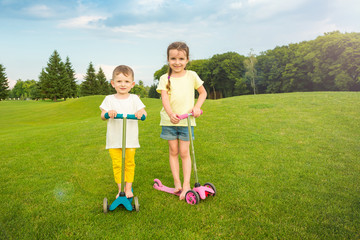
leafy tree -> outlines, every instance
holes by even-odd
[[[155,84],[151,85],[149,90],[148,93],[148,97],[151,98],[155,98],[159,99],[160,98],[160,94],[156,91],[157,87],[157,86],[158,85]]]
[[[135,84],[135,86],[131,89],[130,93],[136,94],[137,95],[141,97],[142,98],[147,97],[148,94],[143,83],[140,79],[139,84]]]
[[[154,81],[159,81],[161,76],[167,73],[168,71],[168,66],[166,63],[162,68],[154,73]]]
[[[39,84],[37,81],[33,80],[30,80],[22,81],[20,78],[16,83],[14,87],[11,91],[11,97],[16,98],[24,99],[28,98],[35,99],[39,99],[41,98],[40,87],[39,89]]]
[[[246,71],[245,76],[249,78],[250,78],[251,84],[252,89],[253,87],[253,92],[255,96],[256,93],[256,86],[255,82],[256,76],[256,70],[255,66],[257,62],[257,60],[255,54],[254,55],[253,50],[251,50],[248,56],[249,57],[244,60],[244,64]]]
[[[12,90],[12,96],[15,98],[23,98],[25,94],[26,91],[24,83],[21,79],[18,79]]]
[[[245,71],[243,63],[245,57],[234,52],[226,52],[228,53],[214,55],[209,61],[207,68],[208,72],[207,77],[211,78],[210,79],[210,85],[213,89],[214,93],[216,93],[218,89],[220,92],[220,97],[229,97],[234,96],[235,84],[236,82],[241,81]]]
[[[2,99],[6,99],[9,95],[9,89],[8,80],[5,72],[5,68],[1,63],[0,65],[0,102]]]

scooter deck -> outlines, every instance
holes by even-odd
[[[175,193],[175,188],[171,188],[166,186],[162,184],[160,180],[156,179],[155,178],[153,187],[158,190],[172,194],[179,196],[180,196],[181,192],[182,191],[176,192]]]
[[[109,210],[111,211],[115,210],[119,205],[123,205],[128,211],[132,211],[133,209],[132,205],[131,204],[133,198],[126,198],[126,196],[120,196],[110,205]]]

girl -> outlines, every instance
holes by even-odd
[[[198,117],[201,113],[200,109],[207,96],[207,92],[203,86],[203,82],[195,71],[186,70],[186,66],[189,61],[189,47],[183,42],[174,42],[168,46],[167,53],[167,59],[169,67],[168,73],[161,76],[157,89],[161,95],[163,107],[160,113],[161,117],[160,125],[162,126],[161,138],[167,140],[169,145],[169,157],[170,167],[174,178],[175,192],[181,192],[179,200],[183,200],[187,191],[190,190],[191,162],[189,147],[190,142],[186,119],[180,120],[177,115],[193,112],[194,117]],[[183,178],[183,184],[182,186],[179,174],[179,163],[178,156],[182,158]],[[195,93],[194,89],[198,90],[199,96],[195,106]],[[192,130],[196,126],[194,118],[191,119]]]

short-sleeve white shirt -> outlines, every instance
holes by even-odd
[[[145,108],[145,106],[137,95],[132,94],[131,93],[127,99],[117,99],[114,94],[106,96],[99,108],[106,111],[115,110],[118,114],[122,114],[126,115],[129,114],[133,114],[143,108]],[[108,119],[107,125],[106,142],[106,149],[115,148],[122,148],[122,141],[123,119]],[[140,147],[138,135],[138,121],[128,119],[126,127],[127,127],[126,134],[126,148],[138,148]]]
[[[168,91],[169,99],[171,108],[173,112],[180,115],[185,114],[190,112],[194,106],[195,102],[195,89],[197,89],[204,84],[203,82],[195,71],[187,70],[185,76],[177,78],[171,77],[170,80],[170,91]],[[163,107],[160,113],[161,119],[160,126],[187,126],[187,120],[185,119],[181,120],[178,124],[171,123],[170,119]],[[157,92],[161,93],[162,90],[167,90],[166,86],[168,82],[168,74],[165,74],[160,77],[159,83],[157,87]],[[196,125],[195,118],[191,117],[191,125],[194,126]]]

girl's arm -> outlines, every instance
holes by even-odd
[[[169,97],[168,92],[166,90],[162,90],[161,93],[162,103],[164,108],[170,119],[170,120],[173,124],[177,124],[180,120],[175,113],[173,113],[172,109],[171,109]]]
[[[195,118],[200,116],[201,114],[201,107],[206,99],[207,97],[207,93],[203,85],[197,89],[199,95],[198,99],[195,105],[192,110],[193,114]]]

